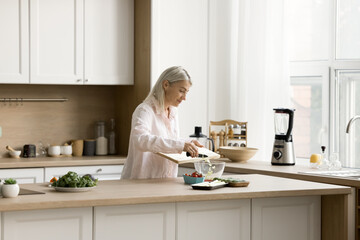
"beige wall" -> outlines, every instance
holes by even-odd
[[[37,145],[40,141],[46,144],[61,144],[72,139],[79,139],[94,138],[94,126],[95,122],[100,120],[105,121],[116,117],[116,87],[112,86],[63,86],[29,85],[0,85],[0,125],[3,133],[0,139],[0,155],[4,158],[6,151],[5,146],[9,145],[15,148],[22,149],[23,144],[33,144]],[[68,98],[68,102],[44,102],[4,103],[1,99],[4,98]],[[120,124],[118,118],[116,123]]]

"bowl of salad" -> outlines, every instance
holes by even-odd
[[[205,178],[202,174],[197,172],[198,171],[196,171],[191,174],[184,174],[183,177],[185,183],[188,184],[193,184],[200,183],[204,182]]]
[[[51,187],[53,187],[56,191],[67,192],[81,192],[88,191],[96,187],[98,180],[99,179],[95,179],[89,174],[85,174],[87,175],[79,176],[77,173],[70,171],[65,175],[64,175],[58,179],[55,178],[55,177],[51,179]]]

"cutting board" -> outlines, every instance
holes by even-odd
[[[196,157],[194,158],[186,156],[186,152],[182,152],[181,154],[173,154],[158,152],[157,154],[174,162],[178,164],[189,163],[196,162],[204,160],[207,160],[220,158],[220,155],[206,148],[198,148],[199,155],[200,154],[202,154],[207,156],[206,158],[200,157]]]

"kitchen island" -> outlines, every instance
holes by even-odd
[[[263,239],[263,235],[268,239],[321,239],[347,239],[347,196],[352,190],[347,187],[275,177],[249,174],[230,176],[250,181],[249,187],[237,188],[226,187],[209,191],[192,189],[189,185],[185,185],[182,178],[168,179],[101,181],[96,188],[88,192],[74,193],[57,192],[46,184],[22,184],[21,188],[45,193],[46,194],[23,195],[16,198],[0,200],[2,240],[23,239],[114,239],[179,239],[191,239],[192,235],[208,239]],[[59,231],[59,226],[67,231],[61,231],[61,237],[54,236],[54,231]],[[338,219],[344,220],[341,225],[337,224]]]

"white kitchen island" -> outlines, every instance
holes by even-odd
[[[208,239],[268,239],[347,239],[346,220],[343,225],[334,224],[333,219],[346,219],[347,197],[351,188],[340,186],[259,175],[236,175],[235,177],[251,181],[247,188],[232,188],[228,187],[212,190],[194,190],[188,185],[184,184],[182,178],[170,179],[101,181],[96,188],[88,192],[76,193],[63,193],[54,191],[45,184],[24,184],[20,186],[25,189],[43,192],[46,194],[24,195],[11,199],[0,199],[1,222],[1,232],[2,240],[23,239],[85,239],[103,240],[112,239],[191,239],[195,238]],[[324,235],[324,228],[332,234]]]

